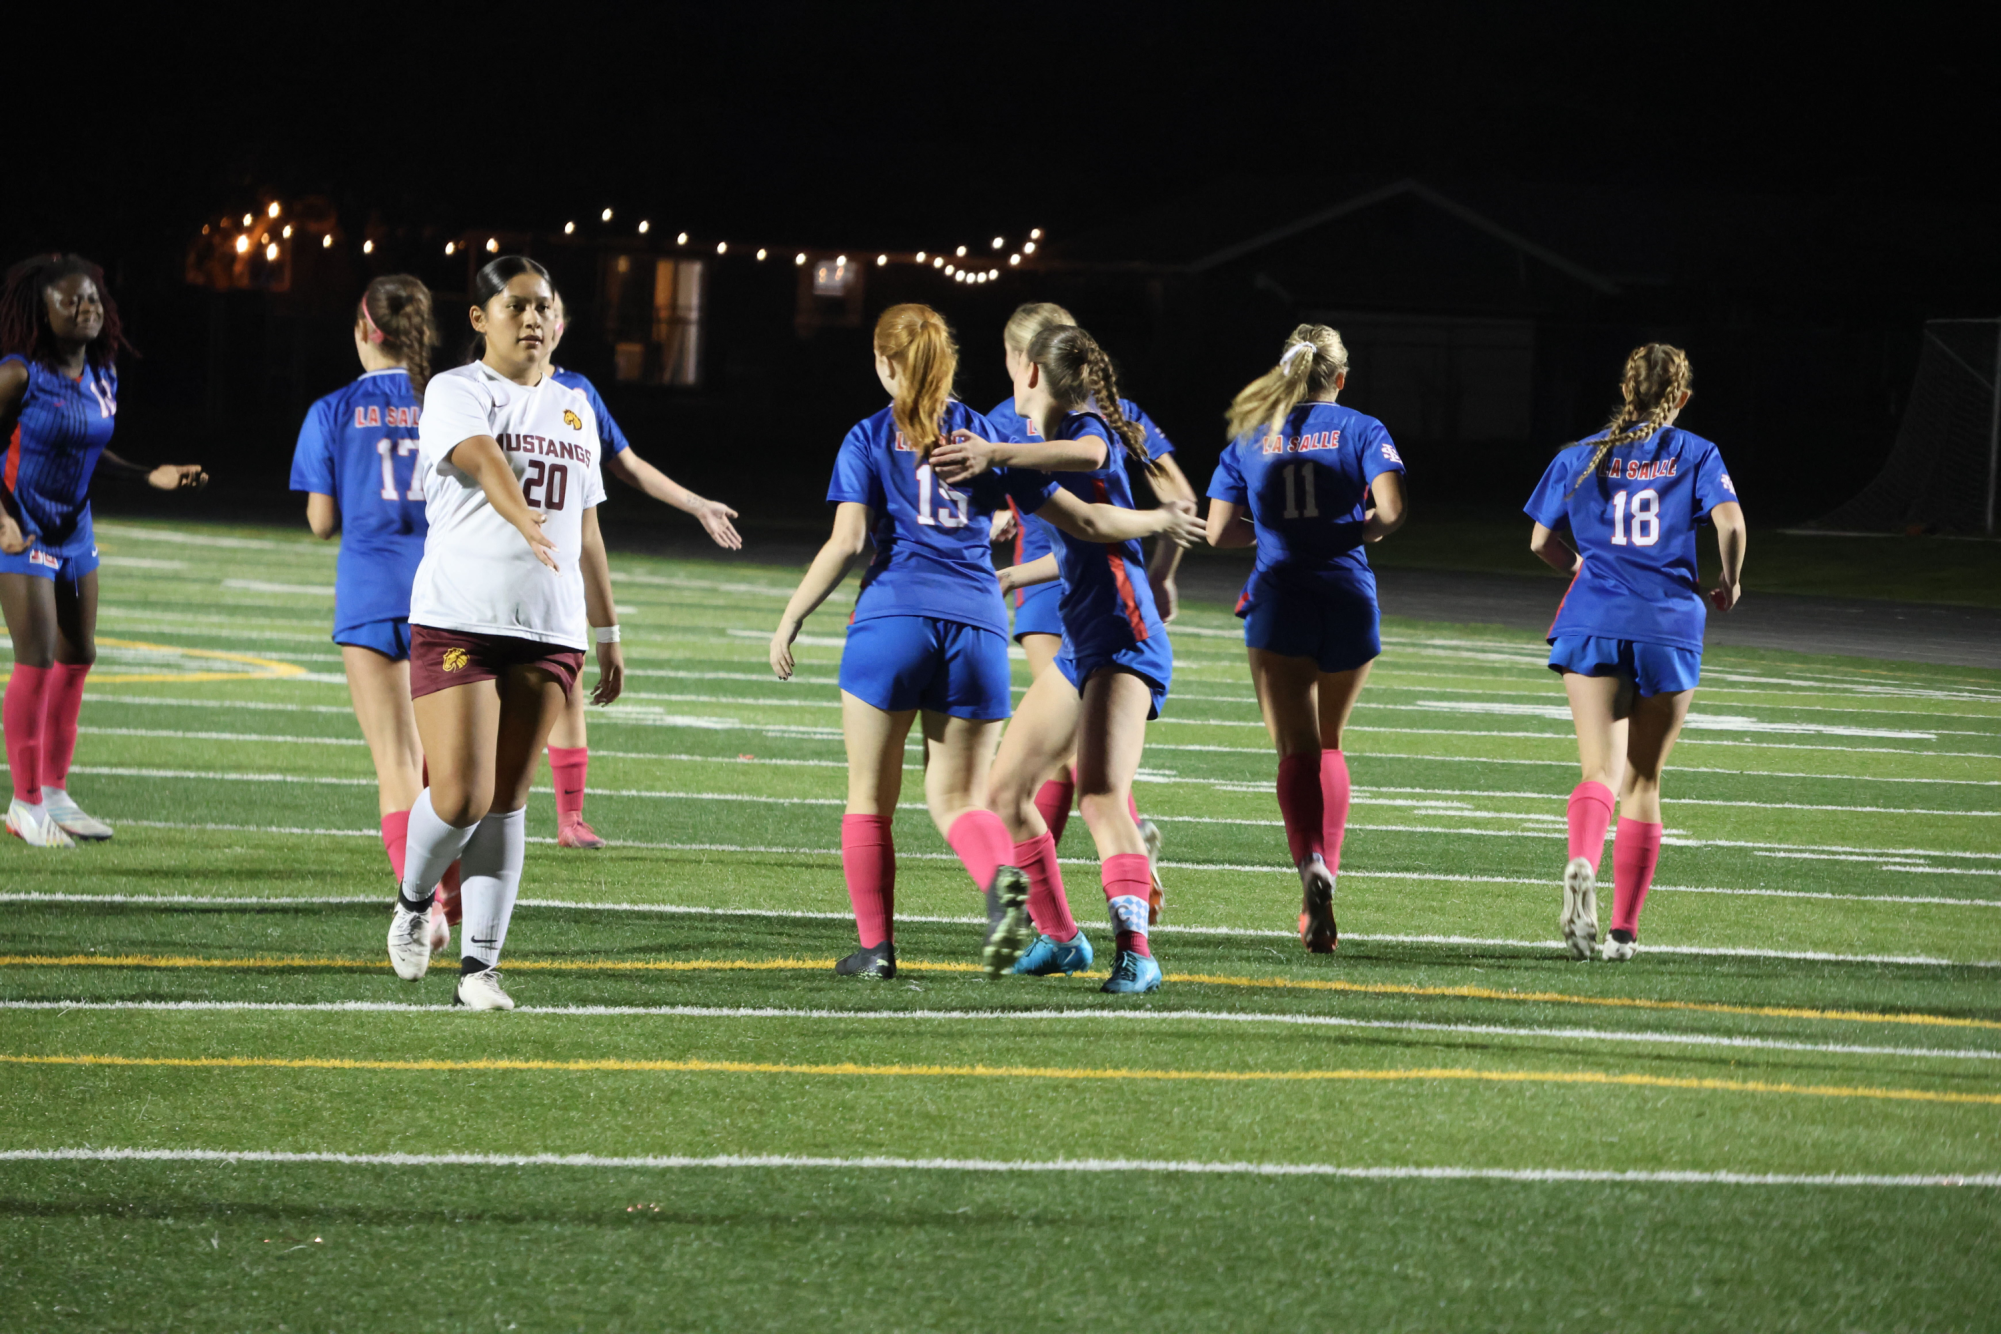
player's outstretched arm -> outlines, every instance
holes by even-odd
[[[591,696],[592,703],[602,706],[611,704],[622,693],[624,666],[620,642],[615,637],[608,640],[595,635],[600,629],[616,632],[617,620],[608,565],[595,505],[583,510],[580,561],[588,622],[593,629],[599,676]]]
[[[730,521],[739,514],[723,503],[702,497],[676,482],[638,455],[635,449],[629,448],[610,454],[605,459],[605,470],[656,500],[685,512],[696,518],[717,545],[730,550],[740,550],[744,542]]]
[[[937,475],[950,484],[959,485],[994,467],[1017,467],[1047,471],[1094,471],[1107,466],[1108,446],[1102,438],[1090,437],[1074,440],[1019,442],[989,442],[963,429],[953,433],[949,440],[932,451],[927,459]]]
[[[1560,573],[1574,576],[1583,559],[1572,551],[1552,529],[1538,523],[1533,527],[1530,546],[1533,553],[1551,567]]]
[[[1218,499],[1211,497],[1206,523],[1206,539],[1213,548],[1238,548],[1252,546],[1256,544],[1256,530],[1244,508],[1233,502]]]
[[[779,680],[790,679],[795,668],[791,647],[806,619],[842,580],[853,561],[866,549],[872,518],[870,506],[856,502],[842,502],[837,507],[833,532],[814,559],[788,603],[770,643],[770,664]]]
[[[446,452],[442,460],[470,475],[481,488],[493,510],[517,529],[540,561],[553,570],[559,570],[554,545],[541,529],[546,515],[527,505],[520,485],[496,439],[490,435],[477,435],[462,441]]]
[[[142,479],[153,488],[169,492],[200,489],[207,484],[209,477],[200,465],[179,465],[163,464],[150,468],[126,460],[107,448],[101,453],[99,466],[118,476]]]
[[[1061,530],[1084,541],[1107,543],[1141,539],[1159,534],[1184,547],[1202,539],[1204,528],[1191,503],[1183,501],[1167,502],[1152,510],[1135,510],[1107,504],[1087,504],[1060,487],[1052,492],[1037,513]]]
[[[1004,568],[997,572],[1001,593],[1006,594],[1026,587],[1053,582],[1060,578],[1060,567],[1054,552],[1029,562]]]
[[[1385,472],[1377,476],[1371,484],[1372,509],[1366,518],[1363,531],[1363,542],[1368,543],[1377,542],[1398,530],[1404,523],[1407,515],[1401,475],[1394,472]]]
[[[1714,507],[1708,515],[1716,529],[1720,561],[1719,575],[1710,592],[1711,603],[1720,611],[1730,611],[1741,599],[1741,573],[1747,542],[1747,524],[1738,502],[1724,502]]]

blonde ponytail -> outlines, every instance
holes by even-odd
[[[1327,325],[1301,324],[1290,334],[1278,364],[1238,392],[1227,414],[1227,430],[1232,441],[1257,430],[1277,434],[1292,411],[1305,399],[1324,397],[1334,392],[1338,381],[1348,368],[1348,352],[1338,332]]]
[[[908,303],[891,307],[880,316],[873,337],[874,351],[892,364],[897,371],[892,409],[893,418],[906,441],[924,461],[940,440],[942,420],[956,373],[957,348],[948,325],[936,311],[922,304]]]

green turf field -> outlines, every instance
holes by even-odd
[[[1566,708],[1532,636],[1392,619],[1350,743],[1357,796],[1343,862],[1340,954],[1309,959],[1291,929],[1298,902],[1234,624],[1221,607],[1192,606],[1176,628],[1176,691],[1151,736],[1138,801],[1166,832],[1167,924],[1153,937],[1168,985],[1141,1001],[1100,996],[1095,979],[981,979],[975,894],[915,804],[899,820],[902,977],[884,984],[834,979],[830,961],[854,947],[837,853],[843,779],[835,677],[848,585],[808,627],[793,684],[770,679],[764,646],[792,579],[783,569],[614,557],[631,690],[593,720],[590,818],[613,848],[558,852],[546,790],[531,805],[533,843],[505,963],[515,1014],[453,1013],[450,968],[401,984],[383,955],[390,884],[377,833],[374,781],[329,641],[333,550],[289,531],[103,523],[103,617],[72,791],[119,829],[114,843],[58,853],[0,846],[0,1329],[404,1330],[983,1329],[1993,1329],[2001,1326],[2001,673],[1715,650],[1667,788],[1669,843],[1631,964],[1569,963],[1555,940],[1566,796],[1576,777]],[[1065,859],[1078,918],[1107,947],[1094,864]],[[1064,851],[1084,859],[1089,836],[1075,820]]]

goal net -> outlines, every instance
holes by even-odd
[[[1857,496],[1811,525],[1815,529],[1864,532],[1996,534],[1997,471],[2001,462],[2001,395],[1997,395],[1997,379],[2001,379],[2001,320],[1930,320],[1925,326],[1922,350],[1912,390],[1891,454],[1880,474]]]

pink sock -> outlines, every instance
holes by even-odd
[[[1604,840],[1611,823],[1614,799],[1613,793],[1606,785],[1593,781],[1579,782],[1570,797],[1568,807],[1569,859],[1585,858],[1595,869],[1601,862]]]
[[[1014,846],[998,816],[991,811],[975,809],[965,812],[952,825],[947,834],[947,843],[957,855],[978,889],[984,892],[992,881],[998,867],[1009,862]]]
[[[864,948],[872,948],[893,940],[894,886],[896,865],[890,816],[843,815],[841,836],[843,871],[856,920],[859,941]]]
[[[551,745],[547,747],[560,826],[582,819],[589,751],[587,747],[565,748]]]
[[[41,803],[41,758],[47,682],[52,669],[29,666],[16,661],[0,706],[0,727],[4,727],[6,752],[13,781],[15,798],[36,805]]]
[[[1660,823],[1647,823],[1622,818],[1618,824],[1614,844],[1615,894],[1611,930],[1631,932],[1637,939],[1637,922],[1658,863],[1663,827]]]
[[[1040,932],[1060,941],[1075,939],[1078,929],[1069,906],[1057,860],[1055,840],[1051,834],[1046,834],[1015,844],[1012,853],[1012,863],[1028,875],[1031,884],[1029,906],[1031,918]]]
[[[1044,783],[1034,799],[1034,804],[1042,817],[1053,843],[1059,843],[1069,818],[1075,789],[1074,774],[1066,767],[1058,775]]]
[[[91,664],[58,664],[50,668],[44,691],[41,767],[41,783],[47,787],[64,788],[76,745],[78,724],[86,677],[91,669]]]
[[[399,887],[403,879],[406,860],[407,835],[410,816],[409,809],[382,815],[380,819],[381,838],[396,880]]]
[[[1340,857],[1351,800],[1350,774],[1342,750],[1322,751],[1319,768],[1323,810],[1322,848],[1324,858],[1331,872],[1339,873]]]
[[[1324,797],[1318,757],[1310,752],[1281,757],[1278,768],[1277,797],[1286,831],[1289,848],[1295,865],[1314,853],[1324,853]]]
[[[1149,862],[1144,854],[1116,854],[1104,860],[1100,874],[1114,925],[1116,948],[1151,957],[1147,939],[1148,903],[1152,883]]]

